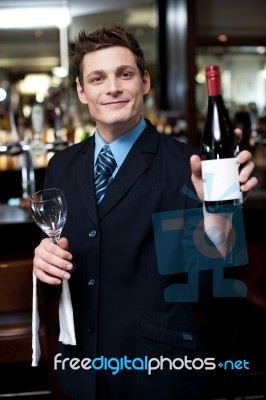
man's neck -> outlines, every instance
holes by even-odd
[[[106,125],[101,123],[97,123],[96,127],[99,134],[102,140],[107,144],[111,143],[125,134],[136,126],[140,120],[140,116],[138,120],[135,120],[137,119],[130,121],[122,122],[112,125]]]

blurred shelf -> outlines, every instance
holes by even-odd
[[[244,203],[244,209],[266,209],[266,190],[254,190],[253,192],[249,193]]]

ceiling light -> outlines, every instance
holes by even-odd
[[[6,99],[7,95],[6,90],[5,90],[2,88],[0,88],[0,101],[4,101]]]
[[[45,94],[50,86],[51,84],[51,78],[49,75],[45,74],[29,74],[25,76],[24,80],[20,81],[19,84],[19,92],[22,94]]]
[[[34,36],[37,38],[39,38],[43,36],[44,35],[44,31],[40,29],[36,29],[35,33],[34,31]]]
[[[67,7],[62,7],[58,8],[25,8],[3,9],[0,12],[0,29],[8,29],[39,28],[56,26],[57,27],[65,27],[69,25],[71,21],[70,12]]]
[[[151,19],[148,23],[149,27],[152,28],[157,28],[158,24],[158,21],[155,19]]]
[[[53,75],[60,78],[64,78],[68,76],[68,72],[67,68],[66,68],[62,66],[55,66],[57,67],[53,67],[52,70]]]
[[[220,42],[224,42],[228,41],[228,36],[224,34],[220,34],[217,38]]]
[[[205,71],[199,71],[196,75],[195,79],[197,83],[202,84],[206,83],[205,82]]]
[[[260,54],[265,54],[265,47],[264,46],[260,46],[258,47],[257,48],[257,53]]]

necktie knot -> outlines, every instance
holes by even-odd
[[[102,149],[99,154],[96,162],[95,185],[96,199],[98,204],[102,200],[106,192],[107,188],[111,181],[113,172],[116,167],[116,162],[112,153],[109,145],[105,145]]]

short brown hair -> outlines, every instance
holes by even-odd
[[[135,55],[136,63],[142,77],[145,75],[145,61],[142,49],[133,34],[128,32],[120,25],[113,25],[110,29],[104,26],[100,26],[94,31],[90,33],[82,29],[75,41],[74,55],[73,57],[74,65],[76,69],[77,76],[82,87],[83,87],[83,69],[82,64],[84,56],[88,53],[104,48],[114,46],[120,46],[128,48]]]

